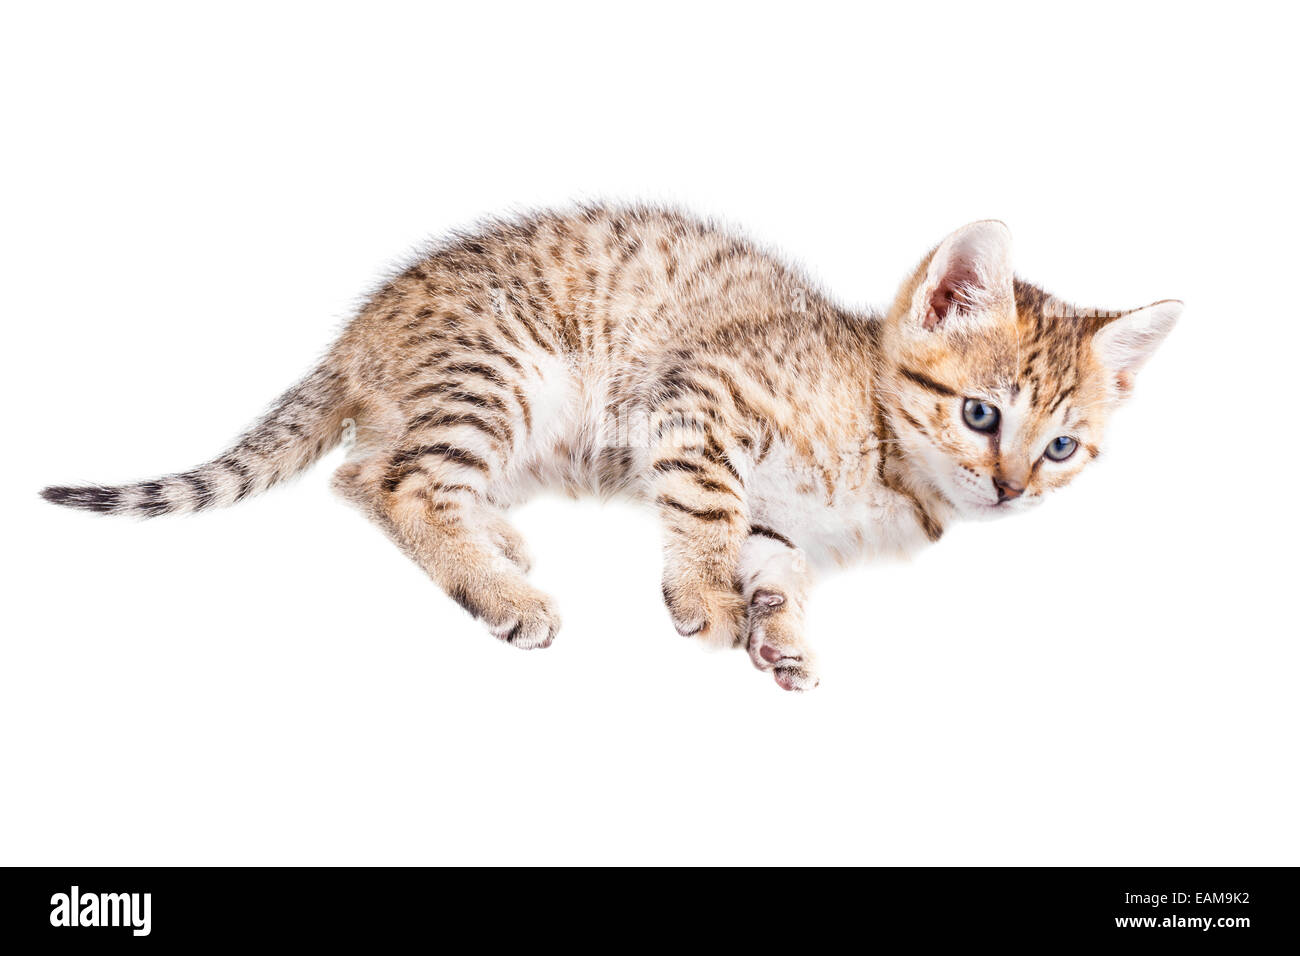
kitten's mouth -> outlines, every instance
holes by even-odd
[[[994,497],[981,494],[978,490],[968,487],[959,486],[953,496],[960,509],[970,514],[981,517],[998,517],[1012,513],[1016,509],[1011,506],[1014,499],[1008,499],[1000,500]]]
[[[994,494],[985,494],[983,488],[976,485],[969,474],[961,472],[956,475],[948,495],[965,510],[969,510],[982,515],[1006,514],[1012,509],[1005,506],[1013,499],[1000,500]]]

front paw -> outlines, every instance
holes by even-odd
[[[547,595],[529,588],[521,587],[510,593],[495,594],[492,604],[485,608],[483,614],[494,636],[512,646],[527,650],[550,647],[560,626],[560,617],[551,599]]]
[[[760,587],[751,595],[747,610],[748,635],[746,645],[751,660],[758,669],[771,672],[777,684],[785,690],[800,691],[811,690],[819,684],[814,658],[802,637],[802,620],[798,610],[783,592],[774,588]]]
[[[733,590],[684,587],[665,584],[663,589],[664,599],[676,630],[684,636],[697,637],[720,647],[733,647],[742,643],[745,631],[746,607],[743,596]]]
[[[817,687],[821,680],[812,666],[805,662],[791,663],[783,662],[777,666],[772,671],[775,682],[783,689],[789,691],[808,691]]]

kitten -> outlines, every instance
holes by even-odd
[[[1134,375],[1173,326],[1182,303],[1167,300],[1123,314],[1076,310],[1012,275],[1009,231],[998,221],[976,222],[954,232],[924,258],[883,314],[852,312],[816,292],[803,276],[749,242],[703,222],[658,208],[591,208],[497,223],[447,242],[382,285],[318,366],[224,454],[187,472],[121,487],[51,487],[41,493],[50,502],[106,513],[157,516],[231,504],[302,471],[348,435],[356,436],[332,486],[373,520],[456,601],[501,639],[520,648],[548,647],[561,622],[551,599],[528,583],[528,553],[505,510],[542,486],[607,495],[627,493],[654,503],[665,529],[663,596],[678,632],[720,645],[745,647],[754,665],[791,691],[815,687],[819,676],[802,624],[813,570],[877,555],[907,553],[939,538],[950,521],[1012,514],[1036,505],[1096,458],[1108,416],[1132,389]]]

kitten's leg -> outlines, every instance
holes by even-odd
[[[818,684],[815,658],[804,639],[804,611],[811,579],[803,554],[787,540],[764,528],[749,537],[743,546],[739,578],[747,608],[747,647],[752,663],[761,670],[771,670],[778,685],[787,690],[810,690]]]
[[[364,461],[349,461],[335,472],[332,481],[333,490],[356,506],[380,526],[399,547],[407,550],[407,544],[399,537],[383,509],[379,507],[380,496],[376,488],[367,486],[363,478]],[[472,522],[482,524],[497,550],[526,573],[531,570],[532,559],[524,538],[498,507],[482,502],[477,502]]]
[[[650,489],[666,531],[663,594],[675,627],[682,635],[697,636],[720,646],[735,646],[744,639],[745,603],[737,588],[736,574],[742,548],[748,534],[748,508],[740,478],[712,437],[684,436],[675,428],[666,428],[651,461]]]
[[[523,536],[509,521],[503,512],[495,506],[485,503],[480,503],[475,520],[481,521],[488,532],[491,539],[501,553],[526,573],[532,568],[532,558]]]
[[[412,450],[380,455],[368,461],[345,464],[335,476],[335,489],[364,510],[436,583],[472,615],[483,620],[494,635],[519,648],[549,647],[561,623],[550,597],[531,586],[521,571],[527,560],[521,537],[498,511],[484,500],[487,463],[472,453],[450,455],[448,442],[430,442],[426,436]]]

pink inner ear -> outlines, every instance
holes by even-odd
[[[967,289],[978,286],[978,276],[972,268],[958,264],[950,267],[930,295],[927,312],[923,324],[924,329],[931,331],[938,327],[947,317],[953,308],[971,304]]]

